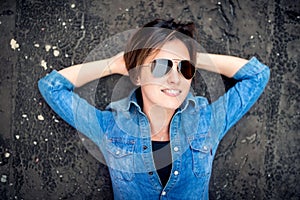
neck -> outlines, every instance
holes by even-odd
[[[155,105],[153,105],[150,107],[144,105],[143,108],[144,113],[145,113],[149,120],[151,129],[151,139],[157,141],[168,141],[169,139],[169,128],[172,117],[175,112],[175,110],[173,110],[165,108]]]

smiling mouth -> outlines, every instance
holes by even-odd
[[[161,91],[165,94],[172,97],[175,97],[181,94],[182,91],[181,90],[173,89],[162,89]]]

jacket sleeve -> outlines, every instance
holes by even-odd
[[[270,71],[268,67],[260,62],[254,56],[232,77],[238,81],[232,88],[231,88],[221,97],[216,101],[212,105],[212,121],[215,126],[218,127],[218,137],[220,141],[229,129],[249,110],[258,99],[264,90],[268,82],[270,74]]]
[[[40,92],[45,100],[48,104],[62,119],[95,142],[100,142],[106,127],[105,124],[107,119],[106,115],[108,115],[107,111],[101,111],[97,109],[86,101],[73,92],[75,86],[64,77],[55,70],[43,78],[39,80],[38,85]]]

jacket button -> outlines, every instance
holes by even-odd
[[[166,192],[164,191],[160,194],[163,196],[167,195],[166,194]]]
[[[174,148],[175,153],[176,152],[180,150],[179,149],[176,145]]]
[[[147,174],[152,175],[153,175],[153,172],[150,172]]]
[[[144,145],[143,148],[143,150],[146,150],[148,147]]]
[[[180,173],[177,171],[178,170],[174,171],[174,175],[176,176]]]

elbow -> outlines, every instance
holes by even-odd
[[[261,75],[262,73],[261,77],[262,85],[266,86],[270,78],[270,68],[266,66],[262,72]]]
[[[40,79],[38,82],[38,89],[40,93],[43,97],[45,99],[47,99],[47,93],[49,93],[49,87],[46,85],[48,85],[45,81],[44,79]]]

